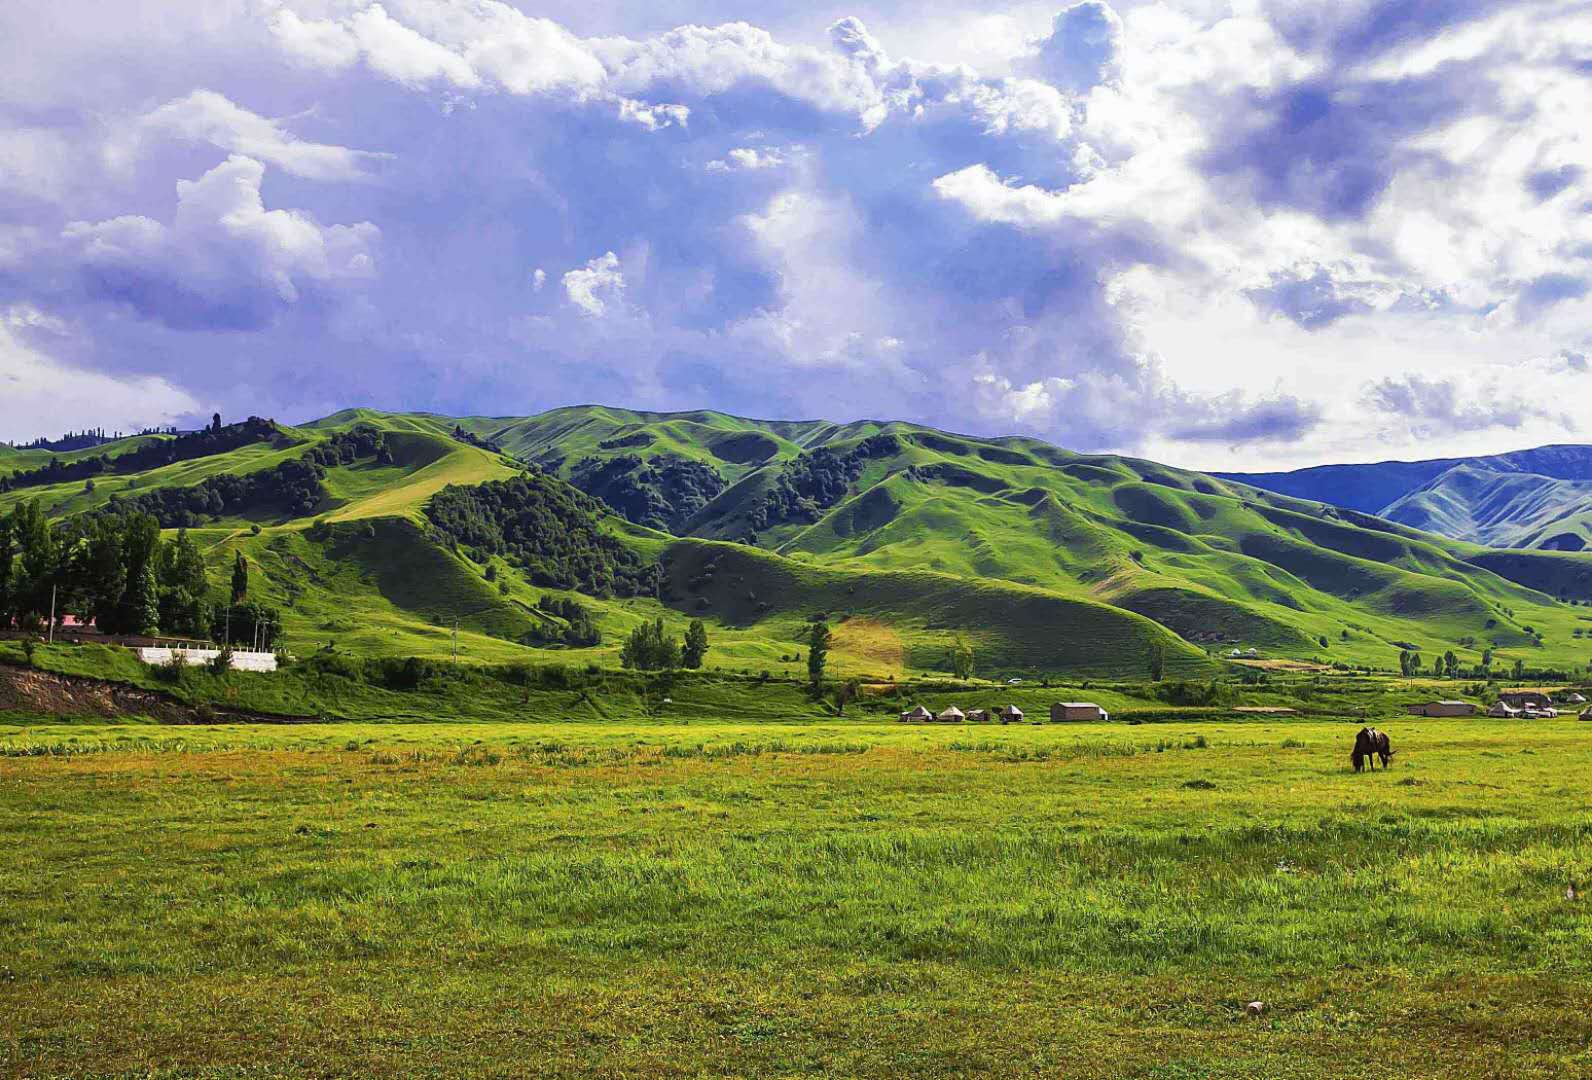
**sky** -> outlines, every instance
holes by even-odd
[[[1269,470],[1327,462],[1451,456],[1589,439],[1592,341],[1592,0],[1164,0],[1082,0],[1076,4],[871,2],[372,0],[60,0],[0,6],[0,440],[91,427],[119,430],[256,414],[296,423],[355,405],[496,417],[590,402],[661,411],[710,408],[758,418],[901,419],[979,435],[1030,434],[1074,450],[1124,452],[1200,469]]]

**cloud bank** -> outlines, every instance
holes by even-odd
[[[674,26],[637,13],[522,8],[496,0],[273,0],[173,12],[158,33],[77,0],[54,20],[0,13],[0,31],[26,48],[0,107],[0,309],[41,313],[10,328],[0,370],[36,384],[49,371],[84,402],[76,426],[102,422],[103,383],[138,387],[152,413],[264,412],[296,420],[349,404],[509,414],[592,400],[651,408],[713,407],[750,415],[905,418],[977,433],[1032,433],[1081,450],[1121,450],[1208,468],[1493,449],[1579,432],[1576,420],[1539,404],[1576,391],[1586,365],[1530,357],[1584,357],[1592,341],[1592,243],[1587,138],[1592,21],[1581,6],[1527,0],[1513,5],[1086,0],[1044,9],[866,4],[826,26],[794,13],[760,26],[680,3]],[[8,413],[0,437],[32,437],[38,418]]]

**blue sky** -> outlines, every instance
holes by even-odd
[[[214,0],[203,4],[62,2],[0,9],[0,439],[254,413],[301,421],[353,404],[508,416],[581,401],[786,418],[901,418],[973,433],[1036,435],[1075,449],[1126,451],[1196,468],[1248,468],[1491,451],[1584,438],[1592,316],[1592,4],[1573,2],[1184,0],[1161,2],[764,4],[671,0],[646,5],[478,0]]]

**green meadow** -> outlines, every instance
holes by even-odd
[[[1566,888],[1592,889],[1592,724],[1384,719],[1397,751],[1391,770],[1354,775],[1346,758],[1358,720],[1307,718],[1079,725],[909,726],[870,719],[735,723],[693,713],[650,720],[177,726],[32,717],[0,715],[0,1074],[25,1076],[578,1075],[1229,1077],[1581,1076],[1592,1072],[1592,913]]]

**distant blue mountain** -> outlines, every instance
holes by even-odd
[[[1424,530],[1490,546],[1574,550],[1592,547],[1592,446],[1563,444],[1497,455],[1351,465],[1328,465],[1278,473],[1224,473],[1217,476],[1274,492],[1369,513]]]

